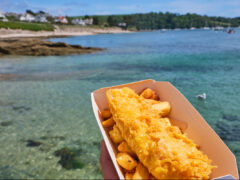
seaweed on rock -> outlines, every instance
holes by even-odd
[[[80,161],[78,160],[75,152],[70,149],[66,147],[64,148],[63,148],[54,152],[55,156],[56,156],[61,158],[58,163],[62,165],[62,167],[68,170],[73,169],[80,169],[84,167],[84,164]]]
[[[3,121],[5,122],[1,122],[0,125],[3,126],[8,126],[13,124],[13,122],[11,121]]]
[[[231,125],[231,124],[224,122],[220,121],[222,122],[218,122],[216,126],[218,128],[217,130],[218,134],[223,140],[236,141],[240,141],[240,124]]]
[[[223,114],[222,116],[222,120],[223,119],[231,121],[234,121],[239,120],[238,116],[236,115],[227,114]]]
[[[41,142],[29,139],[28,141],[27,139],[27,145],[25,146],[30,147],[36,147],[41,145],[44,143]]]

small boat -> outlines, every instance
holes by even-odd
[[[219,26],[218,26],[214,28],[214,31],[219,31],[225,29],[223,27]]]
[[[205,30],[209,30],[211,28],[208,26],[208,22],[206,20],[205,22],[205,26],[202,28]]]
[[[231,34],[235,33],[235,30],[234,29],[230,29],[226,32],[229,34]]]
[[[209,27],[203,27],[204,30],[209,30],[211,28]]]

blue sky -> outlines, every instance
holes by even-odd
[[[54,15],[67,15],[71,16],[78,15],[92,15],[99,14],[97,15],[110,14],[122,14],[135,13],[158,12],[166,12],[166,11],[184,14],[188,12],[195,13],[203,15],[217,16],[236,17],[240,17],[240,0],[0,0],[0,9],[5,12],[14,12],[21,13],[28,9],[35,11],[42,10],[46,11]]]

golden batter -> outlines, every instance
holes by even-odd
[[[156,104],[162,102],[145,99],[136,94],[131,88],[123,88],[121,89],[111,89],[107,91],[107,97],[113,118],[123,138],[132,150],[136,153],[138,158],[153,176],[158,179],[208,179],[212,169],[216,166],[211,166],[211,160],[197,148],[196,144],[184,134],[182,134],[178,127],[172,126],[168,118],[162,118],[157,108]]]

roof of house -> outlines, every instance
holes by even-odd
[[[62,16],[57,17],[62,20],[65,19],[65,18],[66,17]]]

